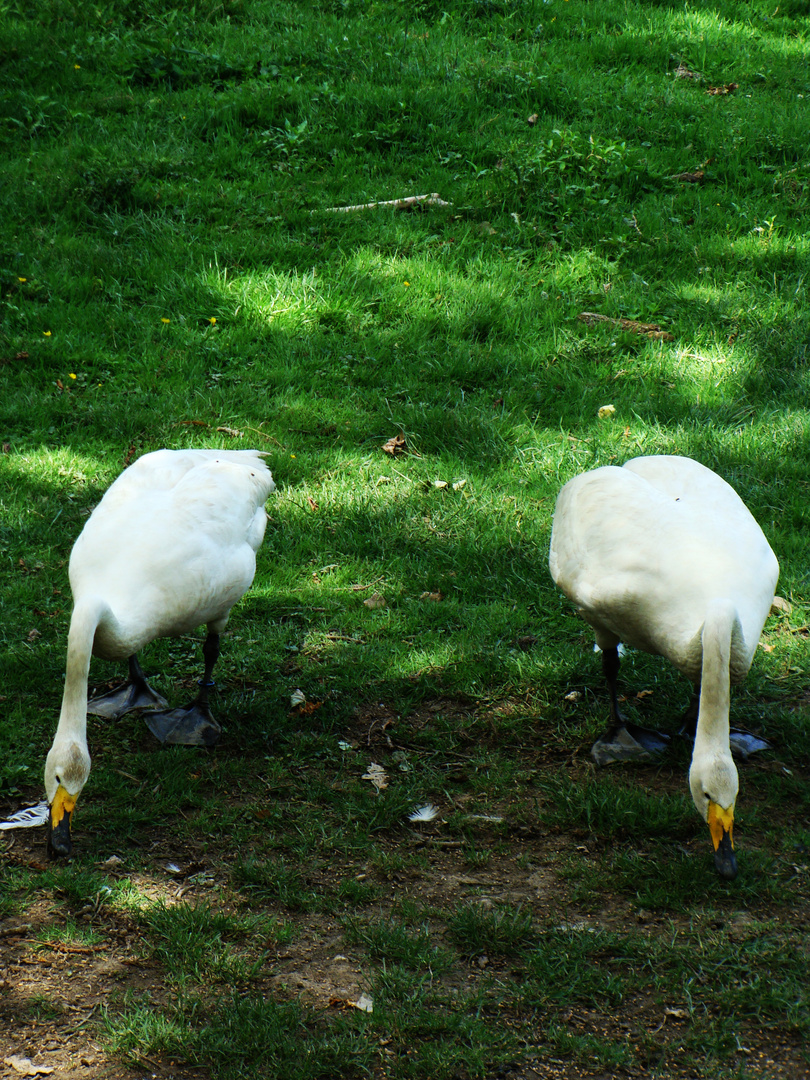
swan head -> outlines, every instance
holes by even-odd
[[[45,781],[46,795],[50,808],[48,826],[48,853],[52,856],[69,856],[72,849],[70,826],[72,814],[79,796],[89,776],[91,762],[87,747],[72,738],[62,739],[57,736],[47,756],[45,770]]]
[[[726,880],[733,880],[737,874],[737,865],[733,842],[733,826],[734,810],[739,787],[738,775],[730,751],[716,751],[712,754],[694,754],[690,769],[689,780],[692,797],[698,811],[708,824],[714,851],[715,866],[719,876]]]

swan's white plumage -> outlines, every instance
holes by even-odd
[[[255,572],[255,553],[262,541],[266,517],[262,506],[275,486],[263,460],[256,451],[160,450],[136,460],[109,488],[74,545],[68,570],[75,606],[101,596],[111,611],[97,626],[94,654],[109,659],[127,658],[156,637],[179,635],[204,624],[222,630],[231,608],[250,586]]]
[[[779,564],[758,525],[734,489],[712,471],[692,459],[663,455],[632,459],[622,467],[605,466],[573,478],[560,492],[555,512],[550,555],[551,577],[594,628],[599,646],[615,645],[619,641],[647,652],[664,655],[693,682],[700,682],[702,655],[700,635],[708,602],[717,597],[732,601],[739,621],[731,656],[732,682],[745,678],[772,602]]]
[[[591,626],[601,649],[613,648],[620,641],[644,651],[665,656],[682,673],[702,688],[690,782],[696,806],[706,819],[710,801],[733,813],[738,781],[729,749],[729,682],[741,681],[748,671],[773,600],[779,565],[758,524],[731,486],[699,462],[675,455],[634,458],[622,467],[605,466],[577,476],[564,486],[558,497],[554,517],[549,562],[552,578]]]
[[[59,787],[72,805],[89,775],[90,763],[86,737],[87,687],[91,654],[108,659],[128,659],[155,638],[183,634],[205,623],[216,634],[224,628],[231,608],[248,589],[255,573],[256,552],[263,538],[266,520],[264,503],[276,486],[260,451],[162,450],[142,456],[116,479],[89,518],[72,551],[68,570],[74,603],[69,632],[65,687],[58,728],[46,762],[45,781],[48,800],[52,805]]]

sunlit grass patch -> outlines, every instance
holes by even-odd
[[[44,10],[1,10],[0,221],[0,797],[9,813],[41,798],[42,768],[59,713],[70,606],[67,567],[71,546],[104,489],[131,460],[163,445],[265,449],[277,483],[254,585],[230,616],[211,703],[224,735],[214,750],[157,746],[139,715],[87,724],[94,771],[75,813],[73,862],[43,865],[44,836],[9,834],[0,846],[0,939],[38,959],[38,994],[0,1020],[52,1033],[73,952],[95,972],[116,1061],[212,1075],[474,1080],[553,1068],[731,1077],[756,1068],[765,1039],[786,1073],[806,1065],[807,764],[807,390],[807,13],[799,0],[684,6],[566,0],[416,0],[410,5],[331,0],[321,5],[205,0],[192,12],[151,1],[81,8],[55,0]],[[607,721],[607,697],[590,633],[551,584],[546,559],[556,492],[576,472],[655,452],[693,455],[733,483],[762,525],[781,562],[780,590],[793,609],[769,620],[746,683],[732,691],[732,722],[766,735],[773,748],[743,768],[734,828],[741,874],[732,885],[716,880],[709,838],[686,789],[689,749],[676,740],[661,767],[593,772],[587,750]],[[661,659],[634,654],[622,666],[629,713],[674,733],[691,690]],[[144,668],[173,705],[188,699],[200,674],[202,631],[144,649]],[[617,322],[585,323],[583,313],[659,325],[671,338],[651,338]],[[434,192],[447,204],[335,210]],[[120,680],[124,665],[93,659],[91,685]],[[356,988],[328,983],[335,956],[346,961]],[[428,822],[409,820],[427,802],[438,811]],[[97,1011],[79,1029],[97,1035]],[[359,987],[375,1011],[355,1007]]]
[[[153,957],[159,960],[173,982],[178,986],[207,984],[211,981],[242,985],[256,978],[264,965],[268,951],[289,938],[289,928],[282,921],[262,916],[254,917],[247,915],[229,916],[215,910],[209,905],[159,902],[141,910],[140,920],[146,929]]]
[[[104,938],[90,927],[78,925],[73,919],[67,918],[63,924],[45,927],[38,935],[36,940],[44,947],[49,946],[68,946],[90,947],[98,945],[103,942]]]
[[[330,1029],[307,1020],[305,1011],[295,1003],[281,1003],[271,1000],[249,1000],[235,994],[222,996],[212,1006],[191,995],[183,997],[169,1015],[155,1013],[146,1002],[133,1001],[120,1013],[107,1015],[109,1038],[115,1047],[134,1062],[142,1060],[140,1055],[166,1054],[190,1063],[213,1062],[221,1076],[232,1078],[254,1075],[256,1068],[302,1080],[333,1075],[358,1076],[365,1070],[372,1053],[361,1033],[341,1024]]]

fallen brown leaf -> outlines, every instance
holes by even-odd
[[[445,598],[441,591],[431,592],[426,591],[421,594],[419,598],[422,600],[428,600],[434,602],[439,602]]]
[[[311,497],[307,496],[307,500],[310,506],[313,511],[317,511],[320,505],[314,500]]]
[[[397,456],[406,453],[408,449],[405,438],[402,433],[391,438],[383,445],[382,449],[393,456]]]
[[[738,89],[738,84],[731,82],[731,83],[713,87],[710,87],[704,92],[710,95],[717,96],[725,96],[732,93]]]
[[[330,1008],[334,1008],[343,1010],[356,1009],[367,1012],[373,1012],[373,1000],[363,993],[358,1000],[343,998],[336,996],[331,996],[328,1003]]]
[[[322,707],[323,702],[315,702],[309,701],[294,710],[298,715],[308,715],[316,711]]]
[[[693,183],[700,184],[705,181],[705,173],[702,169],[691,172],[688,171],[672,175],[672,179],[685,183]]]
[[[527,122],[531,127],[538,121],[539,116],[536,112],[528,117]]]
[[[330,996],[328,1003],[329,1007],[343,1010],[347,1010],[354,1007],[352,1002],[347,999],[334,996]]]
[[[370,609],[378,609],[386,606],[386,601],[383,595],[376,591],[374,594],[363,601],[363,604]]]
[[[674,74],[676,78],[681,78],[699,81],[702,78],[700,74],[692,70],[685,64],[681,63],[675,70]]]
[[[670,333],[662,330],[658,324],[646,324],[632,320],[621,318],[611,318],[597,313],[583,312],[578,315],[578,319],[589,325],[603,323],[656,340],[673,341],[675,336]]]

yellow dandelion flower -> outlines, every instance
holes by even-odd
[[[23,277],[18,277],[18,282],[21,283],[25,283],[27,282],[27,278]]]
[[[45,330],[47,331],[43,331],[43,335],[47,337],[48,337],[52,336],[52,332],[49,330]]]
[[[81,69],[81,65],[77,64],[74,64],[74,70],[79,70]]]
[[[160,319],[163,324],[169,324],[171,319],[164,317]]]
[[[69,373],[69,378],[73,380],[76,380],[77,378],[76,374],[74,373]]]
[[[216,317],[210,317],[208,320],[211,325],[215,325],[217,321]]]
[[[294,459],[296,458],[296,455],[294,454],[290,454],[291,458]]]
[[[405,280],[404,282],[404,286],[408,288],[410,284],[409,281]]]

